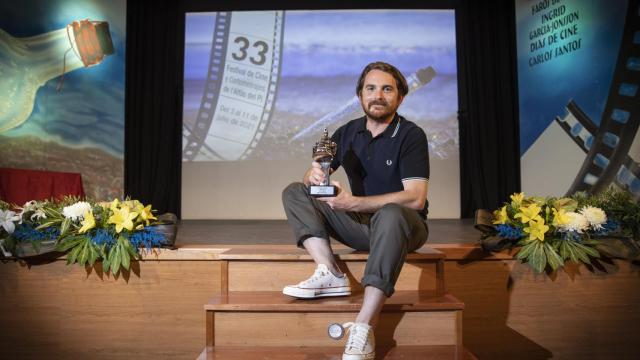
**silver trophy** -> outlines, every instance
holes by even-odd
[[[332,197],[337,195],[337,188],[330,184],[330,166],[337,149],[337,144],[329,138],[328,130],[325,128],[321,139],[317,141],[313,148],[313,160],[320,164],[324,175],[324,180],[318,185],[309,185],[309,191],[310,195],[316,197]]]

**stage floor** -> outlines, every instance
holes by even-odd
[[[286,220],[182,220],[179,225],[176,240],[176,246],[209,245],[229,244],[238,245],[249,245],[256,244],[265,245],[269,244],[280,245],[294,245],[293,234]],[[428,221],[430,235],[427,244],[477,244],[481,233],[474,229],[472,219],[436,219]]]

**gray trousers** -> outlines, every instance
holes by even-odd
[[[330,236],[353,249],[370,252],[361,282],[362,286],[373,286],[383,291],[386,296],[391,296],[407,254],[421,247],[428,239],[428,226],[417,211],[392,203],[387,204],[374,213],[361,213],[332,210],[326,203],[319,201],[308,194],[307,187],[301,183],[293,183],[284,189],[282,196],[285,212],[289,223],[292,227],[297,244],[300,248],[305,240],[311,237],[323,238],[328,240]]]

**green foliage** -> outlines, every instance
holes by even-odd
[[[563,260],[570,260],[576,263],[582,262],[587,264],[591,264],[591,258],[599,258],[600,256],[599,252],[597,251],[595,247],[598,243],[597,241],[590,241],[585,244],[576,241],[568,240],[564,240],[559,242],[559,254]]]
[[[62,252],[67,252],[67,265],[77,263],[82,266],[88,265],[93,266],[100,254],[100,250],[91,240],[88,236],[79,235],[66,238],[65,240],[57,245],[56,250]]]
[[[103,254],[107,255],[103,257],[103,270],[106,272],[111,271],[111,273],[116,274],[122,269],[130,270],[131,260],[139,260],[140,256],[136,250],[132,247],[130,242],[124,237],[120,236],[114,246],[109,249],[108,253],[105,253],[105,248],[102,248]]]
[[[527,261],[537,272],[543,272],[548,264],[554,272],[555,271],[564,264],[564,261],[553,247],[553,245],[547,242],[531,241],[523,240],[518,244],[522,246],[520,250],[516,255],[516,259],[523,261]]]
[[[17,244],[16,240],[12,237],[11,238],[10,236],[3,239],[0,236],[0,242],[5,250],[11,252],[11,253],[15,253],[15,251]],[[1,233],[3,232],[1,228],[0,229],[0,235],[4,235]]]

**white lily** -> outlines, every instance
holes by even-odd
[[[19,216],[19,224],[22,224],[23,218],[25,213],[32,211],[36,209],[36,201],[32,200],[25,203],[22,208],[18,208],[20,209],[20,211],[17,215]]]
[[[4,211],[0,209],[0,225],[8,234],[12,234],[15,230],[15,226],[14,222],[20,220],[20,217],[16,215],[17,214],[13,211],[9,210]]]
[[[45,213],[42,209],[38,209],[31,215],[30,219],[31,221],[35,221],[39,219],[46,219],[47,217]]]

